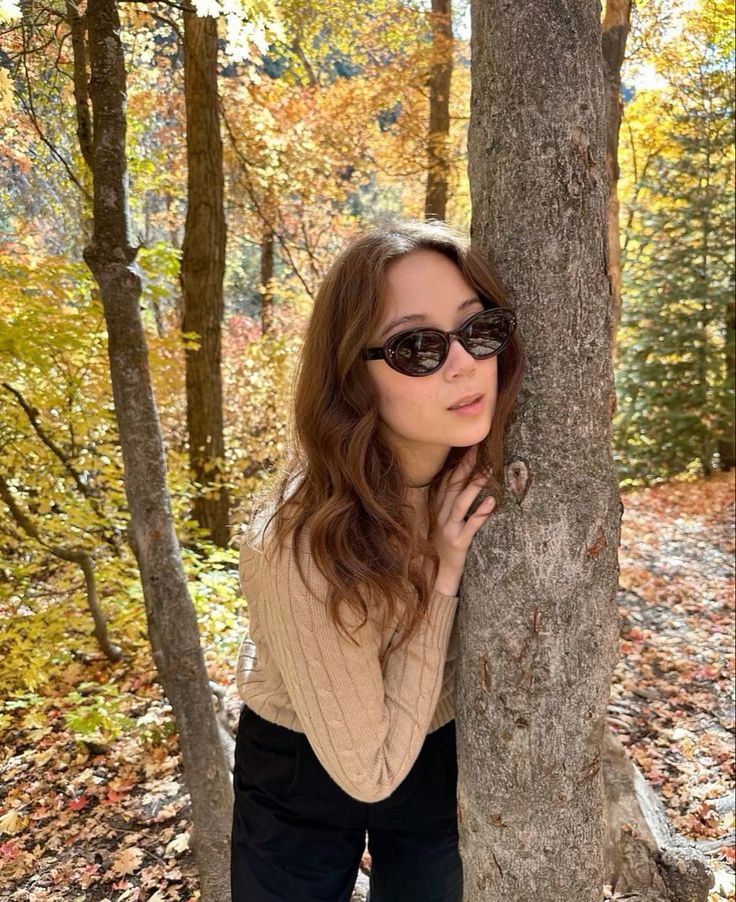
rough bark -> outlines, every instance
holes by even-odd
[[[706,860],[700,852],[676,833],[669,821],[661,803],[637,767],[629,758],[619,740],[610,732],[605,735],[603,749],[603,770],[606,795],[606,819],[607,827],[604,844],[606,882],[611,884],[617,894],[624,895],[633,902],[707,902],[710,888],[714,881]]]
[[[534,11],[525,2],[471,3],[472,53],[469,155],[473,240],[496,265],[517,314],[527,357],[524,383],[506,441],[506,499],[478,537],[468,561],[459,615],[458,728],[460,843],[465,872],[465,899],[501,902],[600,902],[604,880],[604,803],[601,756],[611,676],[617,651],[617,557],[622,509],[609,437],[614,395],[611,354],[613,308],[607,249],[608,217],[605,104],[599,5],[591,0],[549,0]]]
[[[725,344],[726,383],[731,394],[736,384],[736,302],[732,296],[727,308]],[[723,435],[718,441],[718,450],[720,461],[719,465],[721,470],[727,471],[736,465],[736,437],[733,432],[731,420],[723,431]],[[728,426],[732,427],[729,436],[728,432]]]
[[[139,311],[141,285],[130,240],[125,149],[126,78],[116,0],[89,0],[87,13],[91,70],[90,91],[93,113],[94,236],[83,254],[100,288],[108,334],[108,346],[114,402],[124,466],[126,494],[130,512],[129,535],[140,569],[150,641],[159,677],[176,719],[184,768],[192,802],[193,844],[203,900],[225,902],[229,899],[228,861],[233,793],[226,755],[221,745],[193,606],[189,597],[167,491],[165,455],[157,408],[152,390],[146,342]]]
[[[226,233],[224,198],[223,156],[217,86],[217,19],[184,10],[184,76],[187,131],[188,200],[181,268],[183,299],[182,331],[198,335],[198,347],[186,349],[186,385],[190,470],[198,490],[194,500],[193,515],[198,524],[209,531],[214,543],[224,547],[228,540],[229,494],[223,483],[224,453],[221,365],[221,327],[224,310],[223,286],[225,263]]]
[[[430,100],[428,150],[428,168],[425,201],[425,218],[445,219],[448,194],[449,170],[449,101],[451,85],[453,40],[451,10],[451,0],[432,0],[431,26],[432,32],[432,61],[430,79]]]
[[[87,78],[86,25],[84,15],[80,14],[78,6],[71,0],[67,0],[65,5],[67,20],[69,25],[73,50],[73,78],[77,128],[77,136],[82,155],[90,172],[92,168],[92,126],[89,105]]]
[[[262,335],[270,335],[273,328],[273,294],[271,283],[273,277],[274,257],[274,234],[270,225],[264,224],[262,230],[260,265],[260,277],[262,298],[261,313],[261,319]]]
[[[612,330],[612,355],[615,361],[616,335],[621,313],[621,254],[619,230],[619,205],[617,187],[619,176],[618,151],[619,134],[623,104],[621,96],[621,68],[625,54],[626,42],[630,27],[631,0],[607,0],[602,29],[602,49],[605,81],[606,103],[606,166],[609,182],[608,233],[609,274],[611,282],[613,301]]]

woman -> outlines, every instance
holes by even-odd
[[[371,902],[455,902],[462,898],[462,869],[458,849],[454,712],[455,620],[460,585],[469,543],[502,497],[503,433],[522,380],[521,346],[498,280],[484,258],[443,223],[396,221],[356,237],[331,267],[317,295],[305,338],[297,376],[294,413],[295,449],[269,502],[260,509],[240,547],[240,578],[249,613],[249,633],[241,645],[236,670],[238,691],[244,703],[237,732],[231,878],[234,902],[348,902],[368,837]],[[484,487],[491,494],[470,511]]]

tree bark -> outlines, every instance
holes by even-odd
[[[430,101],[428,151],[428,168],[425,201],[425,219],[435,218],[445,221],[448,195],[449,169],[449,102],[451,85],[453,40],[451,10],[451,0],[432,0],[431,26],[432,32],[432,61],[430,79]]]
[[[261,306],[261,326],[263,335],[270,335],[273,329],[273,293],[271,282],[274,272],[274,234],[270,225],[264,224],[262,228],[260,264],[260,276],[262,301]]]
[[[732,399],[736,385],[736,303],[733,294],[727,306],[725,322],[725,349],[726,383],[729,395]],[[733,420],[731,416],[724,424],[722,435],[718,440],[719,466],[722,471],[728,471],[736,465],[736,437],[733,431]]]
[[[506,499],[479,535],[469,558],[459,616],[458,729],[460,843],[465,872],[466,902],[492,899],[496,902],[600,902],[604,880],[604,803],[601,757],[610,684],[617,648],[617,558],[622,510],[610,440],[610,422],[615,398],[611,359],[613,303],[609,276],[605,101],[599,5],[591,0],[548,0],[544,15],[534,13],[528,3],[471,3],[472,51],[469,157],[473,240],[495,264],[519,318],[520,333],[528,353],[524,383],[506,441]]]
[[[66,0],[65,6],[67,21],[69,25],[73,50],[73,79],[78,141],[82,155],[90,172],[92,168],[92,126],[89,105],[87,78],[86,24],[84,15],[80,14],[78,6],[71,0]]]
[[[222,481],[224,474],[224,451],[221,366],[221,327],[224,311],[223,285],[225,264],[226,232],[224,201],[223,157],[217,84],[217,18],[201,17],[191,10],[184,9],[184,77],[187,132],[188,200],[181,270],[183,297],[182,331],[198,335],[198,347],[186,349],[186,384],[190,469],[197,488],[193,508],[194,519],[208,531],[216,544],[225,547],[229,538],[228,527],[229,494]]]
[[[606,882],[612,885],[617,895],[624,895],[633,902],[707,902],[714,879],[705,859],[698,849],[677,834],[668,819],[662,804],[616,736],[607,731],[603,746],[603,770],[606,795],[606,831],[604,846]]]
[[[140,568],[151,646],[159,677],[176,718],[184,769],[192,801],[193,848],[199,871],[202,899],[211,902],[229,901],[228,863],[233,795],[226,755],[221,745],[193,606],[189,597],[167,491],[165,455],[157,408],[152,390],[146,342],[139,310],[141,283],[134,261],[136,252],[130,243],[125,135],[126,75],[116,0],[89,0],[87,13],[91,72],[90,87],[93,115],[94,232],[83,254],[100,288],[108,334],[108,346],[114,402],[124,466],[126,494],[130,512],[129,537]]]
[[[621,96],[621,68],[625,55],[626,42],[630,27],[631,0],[607,0],[602,30],[602,46],[606,99],[606,166],[609,182],[609,214],[608,237],[609,272],[613,294],[612,339],[612,358],[616,357],[616,335],[621,314],[621,254],[619,230],[619,203],[617,189],[619,175],[618,152],[619,135],[623,102]]]

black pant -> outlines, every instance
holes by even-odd
[[[232,902],[349,902],[368,834],[368,849],[371,855],[370,902],[462,902],[462,867],[458,849],[456,786],[457,772],[454,720],[427,736],[413,768],[390,797],[372,804],[356,800],[338,786],[318,761],[305,735],[269,722],[244,705],[241,711],[236,741],[234,781],[235,795],[231,844],[231,876]]]

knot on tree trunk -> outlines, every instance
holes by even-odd
[[[526,462],[520,459],[516,459],[507,465],[506,470],[506,483],[516,503],[520,505],[530,486],[532,481]]]

